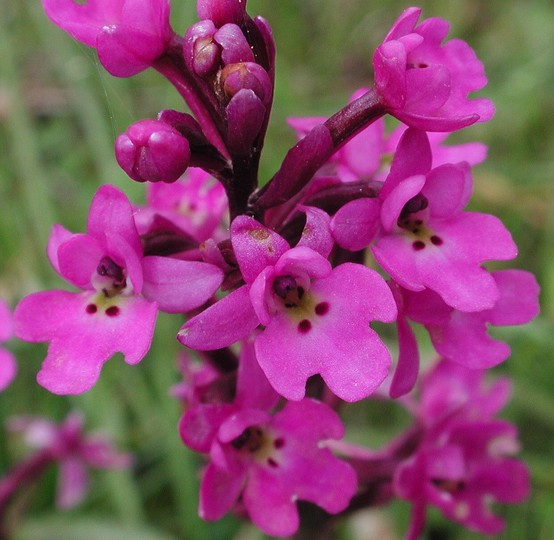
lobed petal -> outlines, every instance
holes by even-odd
[[[338,210],[331,220],[331,229],[335,240],[339,246],[352,251],[360,250],[368,246],[373,240],[379,231],[381,203],[378,199],[360,198],[347,203]]]
[[[318,301],[328,303],[328,311],[321,316],[310,317],[308,331],[304,331],[296,318],[284,313],[278,313],[264,331],[257,336],[255,346],[259,363],[273,387],[287,399],[298,401],[304,397],[306,380],[312,375],[319,373],[333,392],[345,401],[357,401],[371,394],[386,377],[390,363],[390,354],[377,335],[368,325],[371,320],[390,322],[396,318],[396,306],[389,288],[376,272],[360,265],[347,263],[339,266],[326,278],[313,281],[310,293]]]
[[[109,237],[113,235],[122,237],[137,253],[142,253],[142,245],[135,224],[133,215],[134,211],[126,195],[120,190],[112,185],[106,184],[98,189],[92,201],[87,222],[87,232],[92,236],[98,238]]]
[[[221,299],[198,315],[186,322],[178,333],[178,340],[184,345],[197,350],[212,350],[221,348],[231,345],[248,335],[259,325],[259,321],[250,301],[249,286],[243,286]]]
[[[48,291],[33,294],[23,299],[16,309],[15,316],[16,333],[20,339],[34,342],[50,341],[47,356],[37,377],[40,384],[52,392],[59,394],[74,394],[81,393],[91,388],[98,378],[103,363],[117,352],[121,352],[128,364],[138,363],[150,348],[157,311],[156,305],[138,297],[117,298],[116,311],[104,312],[100,305],[94,313],[87,312],[87,305],[96,301],[93,293],[74,294],[63,291]]]
[[[245,281],[251,284],[265,267],[275,265],[278,260],[290,247],[286,240],[251,217],[245,215],[236,217],[231,226],[231,238],[237,261]]]
[[[84,5],[74,0],[43,0],[42,4],[46,14],[52,22],[68,33],[77,40],[91,47],[95,47],[97,34],[102,26],[119,22],[121,17],[121,11],[126,0],[88,0]]]
[[[223,272],[217,267],[208,263],[193,261],[184,261],[167,257],[149,256],[144,258],[142,262],[144,274],[143,294],[147,299],[157,302],[160,310],[170,313],[184,313],[202,305],[216,292],[223,280]]]

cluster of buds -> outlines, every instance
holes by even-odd
[[[434,18],[418,23],[421,9],[409,8],[399,17],[373,55],[375,86],[357,91],[348,105],[329,118],[291,118],[299,139],[273,177],[258,188],[258,167],[273,97],[275,47],[267,21],[247,14],[245,0],[197,0],[198,21],[179,37],[169,25],[169,1],[91,0],[83,5],[70,0],[43,0],[45,11],[54,23],[97,51],[102,65],[115,76],[129,76],[152,67],[177,88],[193,114],[170,110],[133,125],[115,141],[116,159],[132,179],[149,183],[147,206],[133,206],[122,191],[108,185],[99,189],[92,203],[85,234],[74,234],[58,225],[53,228],[47,252],[54,269],[80,292],[58,290],[35,293],[23,299],[15,310],[16,336],[31,342],[49,342],[48,354],[37,377],[40,384],[56,394],[80,394],[95,385],[104,362],[119,351],[131,365],[140,361],[149,349],[158,310],[187,316],[177,338],[198,356],[183,355],[184,380],[175,391],[186,407],[179,428],[183,443],[206,456],[200,494],[200,516],[212,521],[231,511],[247,517],[268,535],[289,536],[299,528],[298,500],[315,503],[329,518],[399,497],[411,502],[414,516],[407,537],[417,539],[424,528],[426,506],[435,505],[449,518],[482,533],[498,532],[504,524],[488,509],[491,502],[521,502],[529,492],[527,467],[510,456],[518,449],[515,427],[494,417],[507,400],[507,383],[500,381],[487,388],[484,371],[507,359],[510,347],[489,337],[486,326],[524,324],[538,314],[538,286],[533,276],[522,270],[489,271],[483,263],[515,259],[518,252],[509,232],[495,216],[465,211],[472,192],[471,166],[483,161],[487,149],[479,143],[445,146],[447,133],[492,118],[495,108],[487,98],[471,99],[468,95],[487,84],[483,66],[469,46],[461,40],[446,41],[448,22]],[[375,397],[399,399],[414,414],[413,426],[379,452],[341,442],[345,432],[339,413],[347,404]],[[413,323],[427,329],[440,361],[421,379],[420,354]],[[390,346],[371,325],[374,321],[396,327],[398,358],[393,360]],[[397,130],[385,133],[384,115],[400,120]]]

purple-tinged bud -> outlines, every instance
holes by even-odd
[[[220,56],[220,50],[217,44],[210,38],[207,37],[198,39],[194,44],[193,63],[193,68],[196,74],[203,78],[214,74],[219,66]]]
[[[183,43],[183,56],[188,67],[200,77],[206,77],[213,74],[220,67],[221,53],[220,48],[213,38],[217,30],[212,21],[206,20],[195,24],[187,30]]]
[[[213,21],[216,26],[220,27],[227,23],[233,23],[239,25],[244,21],[246,9],[246,0],[198,0],[197,5],[197,13],[200,20],[208,19]]]
[[[255,62],[254,54],[240,27],[234,24],[225,24],[214,34],[214,40],[220,45],[222,50],[221,55],[224,65],[234,64],[241,62]]]
[[[266,116],[267,109],[257,95],[251,89],[242,89],[234,95],[226,108],[227,121],[228,125],[227,142],[229,150],[234,154],[241,155],[248,155],[252,150],[254,141],[259,134]]]
[[[230,99],[243,89],[252,90],[257,97],[265,104],[269,103],[272,93],[272,85],[269,77],[267,73],[259,64],[248,62],[228,65],[220,72],[220,82],[223,93],[227,99]]]
[[[140,182],[148,181],[153,182],[161,181],[166,182],[172,182],[178,179],[185,171],[189,164],[190,158],[190,149],[188,141],[175,129],[162,121],[147,119],[136,123],[130,126],[127,131],[118,137],[115,144],[116,159],[124,171],[133,179]]]

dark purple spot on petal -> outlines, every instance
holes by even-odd
[[[312,326],[310,321],[306,319],[303,319],[298,325],[298,331],[301,333],[306,333],[310,331]]]
[[[119,307],[115,306],[110,306],[112,307],[107,308],[105,312],[107,316],[112,317],[114,317],[118,315],[120,311]]]
[[[91,303],[86,306],[86,311],[88,314],[92,314],[96,313],[98,308],[97,307],[95,304]]]
[[[280,437],[276,439],[275,439],[273,443],[274,447],[277,449],[283,448],[285,444],[285,440],[281,437]]]
[[[267,461],[267,462],[271,467],[276,468],[278,467],[278,463],[272,458],[268,458]]]
[[[442,245],[443,241],[441,238],[435,235],[432,235],[430,239],[432,243],[433,244],[437,246]]]
[[[330,307],[328,302],[321,302],[315,306],[315,313],[320,316],[324,315],[329,312],[329,307]]]
[[[425,248],[425,244],[423,241],[417,240],[419,241],[414,241],[412,245],[413,249],[417,251],[421,250]]]

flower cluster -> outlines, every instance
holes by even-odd
[[[437,506],[445,516],[473,530],[488,534],[497,534],[504,529],[504,521],[491,511],[492,502],[513,503],[523,502],[529,495],[529,473],[525,465],[512,457],[519,449],[516,428],[507,422],[493,417],[503,407],[509,396],[510,386],[506,379],[497,380],[494,384],[487,386],[483,370],[471,370],[444,359],[428,373],[422,382],[420,403],[413,408],[421,429],[418,447],[411,456],[399,464],[395,471],[393,481],[395,494],[411,502],[413,507],[411,530],[407,538],[418,538],[424,523],[426,505]]]
[[[246,0],[197,0],[198,21],[179,36],[171,27],[169,1],[42,0],[48,18],[76,39],[96,49],[102,65],[114,76],[126,77],[153,67],[178,90],[192,114],[168,109],[134,124],[114,142],[117,162],[132,179],[147,183],[147,205],[134,207],[122,192],[109,184],[100,188],[92,201],[85,234],[73,234],[59,225],[53,227],[47,253],[56,272],[78,290],[37,292],[22,300],[15,311],[15,334],[24,341],[49,342],[48,354],[37,377],[40,384],[55,394],[80,394],[95,385],[104,362],[120,351],[129,365],[139,362],[149,350],[158,311],[187,316],[177,339],[198,356],[184,355],[184,380],[176,392],[186,408],[179,427],[183,443],[206,457],[200,494],[200,515],[211,521],[232,510],[247,517],[268,535],[288,536],[299,528],[298,499],[317,504],[330,516],[399,496],[414,506],[411,539],[423,531],[426,505],[438,506],[447,517],[479,532],[497,532],[503,524],[489,512],[490,501],[519,502],[528,494],[526,467],[510,456],[517,448],[515,429],[494,417],[507,397],[504,382],[484,388],[484,371],[509,357],[509,347],[487,335],[487,325],[522,325],[538,314],[538,286],[533,276],[524,270],[487,270],[485,262],[514,260],[518,251],[506,227],[494,216],[466,210],[473,189],[472,166],[484,160],[487,149],[479,143],[451,146],[444,144],[448,133],[492,118],[495,109],[489,99],[469,97],[487,84],[483,66],[469,46],[461,40],[445,41],[449,23],[436,17],[419,23],[420,8],[406,9],[373,54],[374,86],[357,91],[345,107],[328,118],[290,118],[299,139],[273,177],[259,188],[258,166],[273,99],[275,48],[269,23],[246,12]],[[387,389],[390,398],[404,397],[414,415],[414,427],[380,453],[352,447],[340,441],[346,431],[338,414],[344,403],[359,402]],[[442,362],[422,380],[419,405],[406,396],[419,380],[420,353],[413,324],[425,327]],[[377,330],[387,324],[396,329],[397,343],[392,346]],[[386,134],[384,115],[398,119],[398,128]]]

